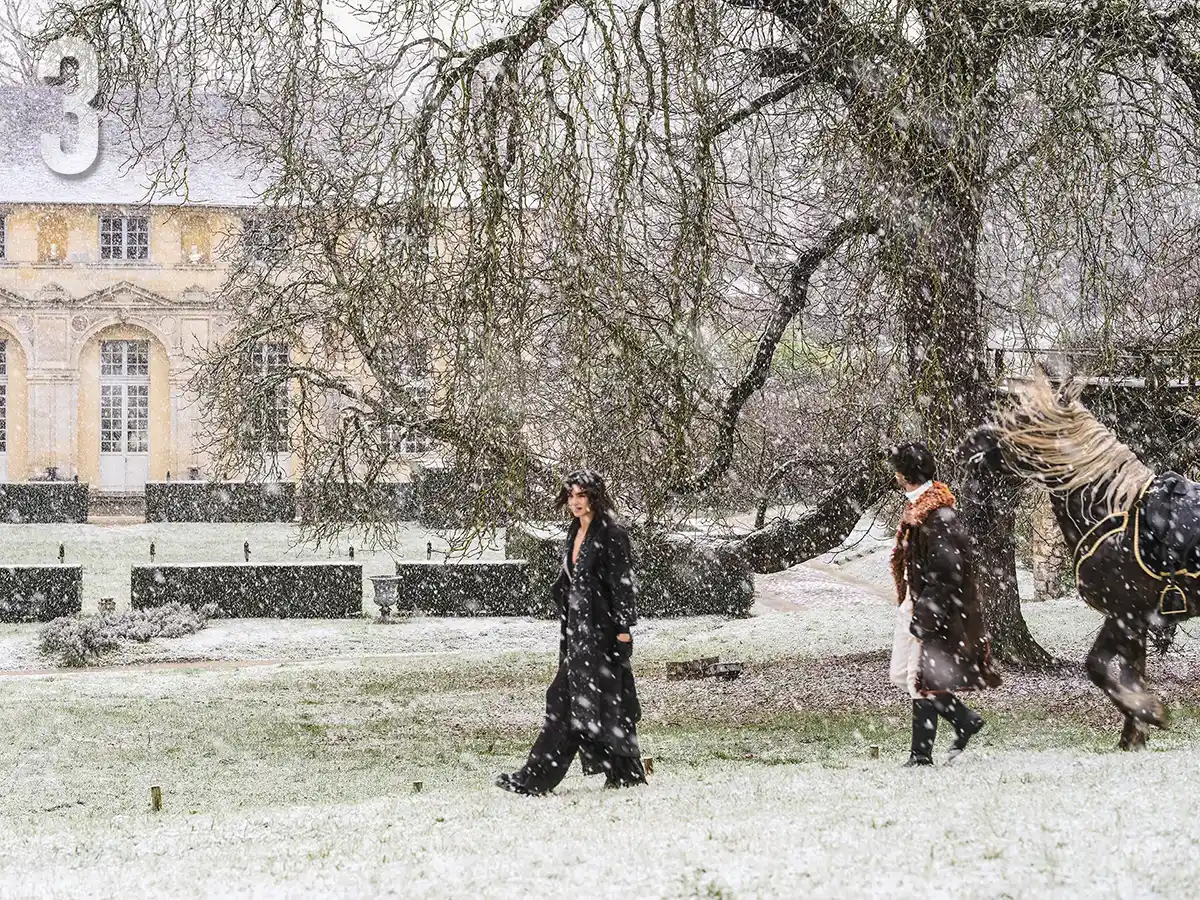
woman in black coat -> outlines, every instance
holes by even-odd
[[[577,471],[566,478],[558,499],[559,507],[569,507],[574,519],[568,531],[560,575],[551,590],[562,623],[558,671],[547,692],[545,724],[521,770],[497,777],[497,786],[519,794],[538,795],[549,792],[561,782],[578,752],[585,774],[606,774],[606,787],[622,787],[646,783],[635,727],[641,714],[631,667],[632,638],[629,630],[636,623],[635,590],[628,532],[613,519],[613,510],[603,479],[592,471]]]

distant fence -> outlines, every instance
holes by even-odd
[[[1188,388],[1200,387],[1200,351],[1182,350],[1107,350],[1100,348],[1043,348],[1033,347],[1009,348],[991,347],[987,353],[989,372],[996,380],[1029,378],[1042,366],[1054,377],[1074,376],[1086,384],[1119,387],[1155,387]]]

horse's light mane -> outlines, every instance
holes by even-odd
[[[1066,493],[1092,485],[1101,492],[1111,513],[1125,512],[1135,503],[1145,485],[1155,475],[1116,435],[1096,419],[1079,401],[1079,388],[1070,389],[1061,401],[1043,373],[1017,389],[1012,404],[998,413],[996,421],[1003,449],[1017,468],[1053,492]]]

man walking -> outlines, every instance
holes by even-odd
[[[952,762],[984,726],[983,718],[969,709],[953,692],[997,686],[1001,680],[990,666],[989,645],[976,592],[969,539],[956,514],[954,496],[946,485],[936,480],[936,465],[930,451],[923,443],[908,443],[892,448],[889,456],[898,487],[906,494],[907,503],[898,530],[891,563],[899,601],[890,669],[891,681],[913,698],[911,753],[906,767],[931,765],[939,715],[953,726],[956,736],[947,761]]]

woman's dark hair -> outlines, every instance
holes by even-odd
[[[933,455],[925,444],[920,442],[910,442],[890,448],[889,461],[892,466],[909,484],[920,485],[936,479],[936,465]]]
[[[584,469],[573,472],[564,478],[556,503],[558,509],[566,508],[573,488],[578,487],[587,495],[591,509],[596,516],[612,517],[614,513],[614,506],[608,493],[606,484],[602,476],[593,471]]]

